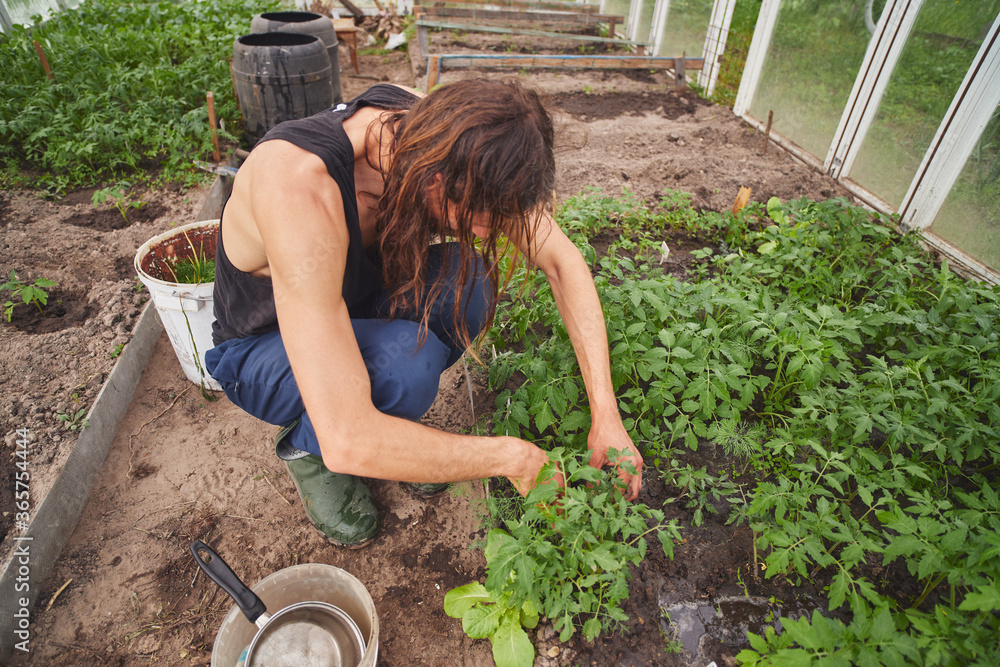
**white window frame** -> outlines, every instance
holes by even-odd
[[[924,229],[930,226],[937,215],[1000,102],[1000,15],[998,15],[957,92],[935,136],[899,209],[904,224],[910,229]]]
[[[5,32],[10,32],[13,28],[13,23],[10,15],[3,0],[0,0],[0,31]]]
[[[641,16],[643,0],[631,0],[627,21],[626,34],[627,39],[631,41],[647,41],[638,39],[638,35],[640,27],[639,23]],[[603,0],[601,12],[604,13],[603,4]]]
[[[670,5],[670,0],[656,0],[654,6],[653,14],[650,29],[650,33],[648,41],[652,44],[650,55],[655,56],[660,55],[663,41],[663,36],[668,20]],[[675,57],[682,54],[668,54]]]
[[[735,114],[748,120],[747,112],[758,87],[771,38],[777,21],[781,0],[763,0],[749,49],[744,70],[733,108]]]
[[[704,89],[707,96],[711,96],[714,92],[721,66],[721,60],[726,47],[729,32],[737,0],[715,0],[707,31],[703,51],[704,65],[698,76],[698,85]]]
[[[924,0],[890,0],[883,10],[874,34],[870,39],[865,56],[823,164],[823,170],[837,179],[849,174],[862,144],[874,120],[883,96],[920,10]]]
[[[951,191],[997,107],[1000,106],[1000,15],[998,15],[950,106],[899,209],[902,226],[906,229],[918,229],[930,246],[975,278],[1000,285],[1000,273],[935,234],[929,230]]]

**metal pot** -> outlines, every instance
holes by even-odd
[[[288,605],[269,615],[263,601],[243,583],[221,557],[200,540],[195,540],[190,548],[197,564],[209,577],[232,597],[247,619],[258,627],[247,648],[245,662],[247,667],[281,667],[285,665],[301,667],[357,667],[361,662],[366,643],[357,625],[349,614],[329,603],[318,601],[303,601]]]

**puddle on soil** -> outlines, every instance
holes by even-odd
[[[820,603],[806,598],[786,602],[775,599],[733,596],[719,598],[711,603],[682,603],[666,606],[661,599],[663,617],[660,621],[661,629],[665,635],[676,639],[693,659],[698,658],[704,640],[709,637],[731,648],[748,647],[747,632],[763,635],[766,627],[770,626],[781,631],[780,617],[798,618],[804,615],[811,615],[813,610],[819,608],[823,611]]]

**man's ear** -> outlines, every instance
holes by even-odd
[[[444,196],[444,182],[442,173],[438,172],[432,178],[430,183],[427,187],[427,200],[428,210],[437,220],[441,220],[443,208]]]

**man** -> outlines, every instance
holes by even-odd
[[[450,434],[421,425],[418,421],[434,400],[440,375],[492,319],[499,291],[498,262],[506,243],[512,243],[547,276],[576,352],[589,397],[593,421],[588,443],[595,467],[605,465],[609,447],[622,451],[639,471],[643,462],[622,424],[613,391],[602,310],[586,262],[544,209],[554,187],[553,128],[536,94],[515,83],[469,80],[438,88],[426,97],[398,86],[379,84],[349,103],[305,119],[283,123],[266,135],[241,167],[221,220],[216,272],[214,347],[206,356],[208,368],[233,402],[264,421],[282,426],[275,449],[287,464],[311,522],[333,543],[354,548],[372,540],[379,530],[378,515],[362,476],[411,482],[420,493],[431,494],[453,481],[503,475],[526,495],[548,457],[540,448],[519,438]],[[621,472],[634,499],[642,477]]]

